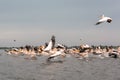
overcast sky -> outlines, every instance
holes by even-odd
[[[27,44],[36,46],[41,45],[42,45],[46,42],[49,42],[52,35],[56,35],[56,43],[58,43],[65,44],[69,46],[76,45],[84,44],[95,45],[120,45],[120,35],[119,37],[120,31],[120,0],[70,0],[0,0],[0,34],[0,46],[23,46]],[[103,14],[112,18],[113,20],[112,24],[107,23],[103,23],[99,25],[94,25],[99,19],[102,14]],[[14,39],[15,40],[17,41],[15,43]]]

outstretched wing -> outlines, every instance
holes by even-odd
[[[98,22],[94,25],[98,25],[102,23],[103,22]]]
[[[48,51],[52,49],[52,41],[50,41],[48,45],[44,50],[44,51]]]

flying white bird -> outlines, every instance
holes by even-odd
[[[104,15],[102,15],[100,20],[95,24],[98,25],[101,23],[106,22],[111,23],[112,21],[113,20],[109,17],[105,17]]]

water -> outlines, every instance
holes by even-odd
[[[47,57],[41,56],[42,57],[37,57],[37,60],[29,60],[23,59],[26,57],[24,56],[13,56],[5,54],[4,50],[0,50],[0,80],[120,80],[120,75],[119,77],[120,71],[120,59],[107,58],[103,59],[95,58],[88,60],[90,61],[80,60],[75,58],[71,56],[63,59],[59,59],[64,62],[61,62],[57,61],[57,58],[55,61],[48,63],[50,62],[46,62]]]

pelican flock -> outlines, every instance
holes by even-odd
[[[49,42],[44,45],[38,46],[36,47],[28,45],[24,47],[13,48],[8,50],[4,50],[8,53],[6,54],[13,55],[22,55],[20,54],[28,55],[32,58],[37,58],[35,57],[39,55],[42,56],[48,56],[47,61],[49,61],[54,58],[60,56],[66,56],[68,54],[72,54],[73,56],[77,56],[76,55],[83,58],[89,57],[90,54],[94,54],[93,55],[97,54],[104,57],[110,57],[119,58],[120,56],[120,48],[119,46],[119,50],[113,51],[116,49],[110,48],[103,48],[105,49],[97,48],[98,47],[94,48],[86,44],[84,45],[80,45],[80,46],[76,48],[77,47],[73,47],[69,48],[64,45],[58,44],[56,45],[58,46],[55,46],[56,40],[55,41],[55,36],[53,35],[50,40]],[[100,20],[97,20],[99,21],[95,24],[98,25],[104,22],[110,23],[112,22],[112,18],[104,16],[105,15],[102,15]]]
[[[102,15],[100,20],[95,24],[98,25],[104,22],[112,23],[110,22],[112,22],[112,18],[104,16],[105,15]]]
[[[64,45],[59,44],[55,45],[55,36],[52,36],[50,42],[49,40],[49,44],[47,46],[45,45],[37,46],[33,47],[35,46],[26,45],[25,47],[11,48],[13,49],[4,50],[6,51],[8,55],[16,55],[18,56],[23,55],[27,55],[28,57],[24,59],[29,59],[36,60],[37,58],[37,56],[47,56],[47,61],[53,61],[57,59],[58,58],[54,58],[57,57],[61,56],[60,59],[67,57],[68,55],[71,56],[75,57],[79,59],[90,59],[88,58],[93,56],[91,55],[95,55],[102,59],[106,57],[115,58],[120,58],[120,47],[116,48],[117,49],[110,47],[103,47],[105,48],[98,46],[100,47],[94,47],[90,46],[87,44],[81,45],[77,47],[68,47]]]

